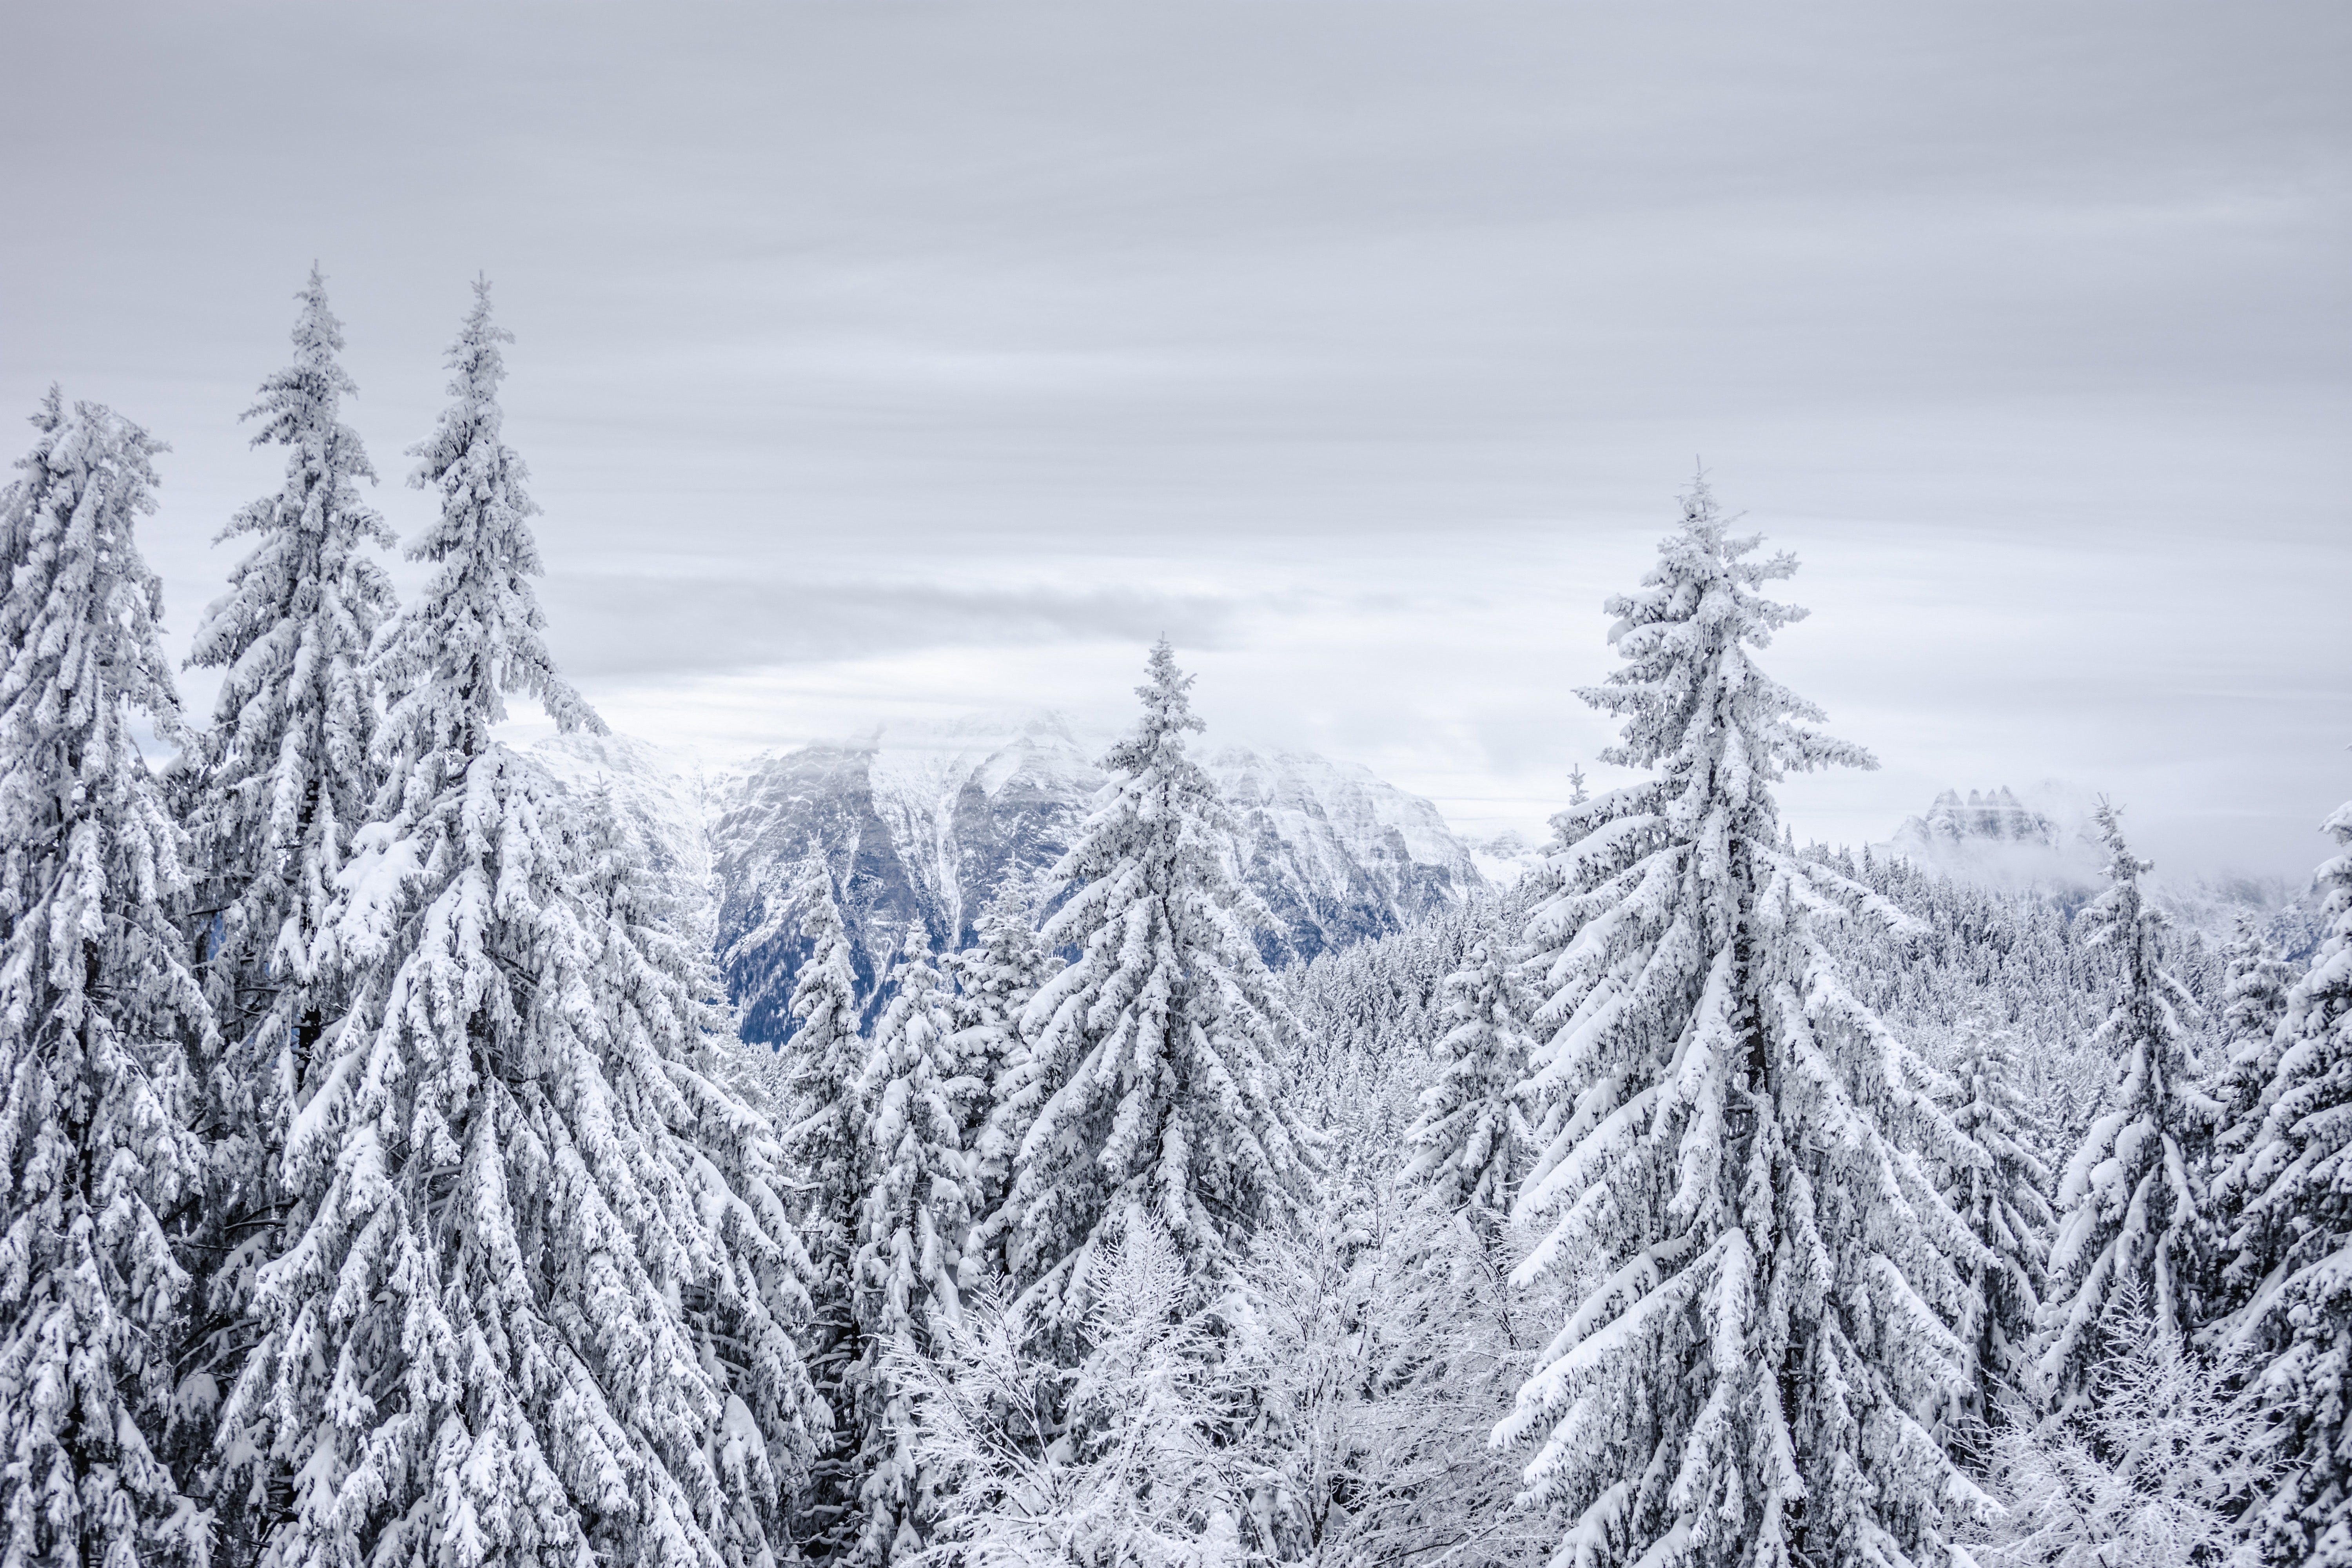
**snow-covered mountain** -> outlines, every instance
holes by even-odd
[[[1944,790],[1925,813],[1904,821],[1887,847],[1914,860],[1976,884],[2009,890],[2038,889],[2067,903],[2076,903],[2104,883],[2104,859],[2095,840],[2084,829],[2088,814],[2055,809],[2059,803],[2045,799],[2029,806],[2004,785],[1989,792]]]
[[[1906,819],[1887,845],[1876,846],[1974,885],[2044,896],[2070,913],[2106,885],[2105,857],[2092,828],[2090,803],[2047,784],[2021,800],[2006,786],[1988,792],[1945,790],[1924,814]],[[2218,943],[2232,935],[2241,918],[2252,918],[2290,957],[2305,957],[2316,945],[2321,927],[2311,886],[2275,878],[2183,879],[2166,877],[2160,866],[2147,879],[2152,899],[2176,927]]]
[[[679,894],[698,903],[711,925],[729,989],[740,1005],[746,1038],[776,1041],[788,1032],[790,988],[806,954],[793,895],[813,855],[832,869],[867,983],[915,921],[940,949],[963,945],[983,905],[1008,879],[1034,878],[1057,859],[1107,779],[1095,763],[1111,737],[1083,731],[1060,713],[1036,711],[891,726],[849,741],[805,746],[762,758],[740,775],[706,775],[689,760],[623,737],[572,737],[541,743],[541,757],[568,789],[608,782]],[[1287,962],[1395,930],[1489,887],[1477,850],[1452,832],[1432,804],[1391,785],[1363,768],[1308,753],[1223,743],[1196,749],[1236,820],[1234,868],[1273,917],[1260,942],[1270,962]]]

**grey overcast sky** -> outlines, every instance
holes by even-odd
[[[1771,667],[1884,761],[1879,773],[1792,781],[1783,794],[1801,837],[1880,838],[1939,789],[2054,780],[2115,796],[2165,870],[2305,872],[2327,849],[2314,826],[2351,788],[2352,6],[2302,5],[1603,5],[1189,1],[1180,5],[11,5],[0,152],[0,406],[26,410],[53,378],[173,443],[148,541],[180,645],[232,562],[211,534],[281,471],[236,426],[259,377],[286,360],[294,292],[313,258],[326,269],[362,394],[347,409],[385,477],[374,499],[404,535],[424,521],[403,457],[442,402],[441,353],[483,269],[513,331],[508,431],[535,471],[554,648],[617,728],[724,758],[907,716],[1033,703],[1120,721],[1152,635],[1174,637],[1217,729],[1364,762],[1478,832],[1538,826],[1610,732],[1572,694],[1611,667],[1600,599],[1638,579],[1697,456],[1722,498],[1806,563],[1788,595],[1815,613],[1775,645]]]

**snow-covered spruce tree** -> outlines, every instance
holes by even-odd
[[[2198,1204],[2192,1174],[2200,1170],[2219,1107],[2197,1087],[2189,1034],[2175,1006],[2194,1005],[2163,964],[2164,918],[2146,898],[2139,879],[2149,867],[2127,848],[2116,808],[2102,801],[2096,817],[2110,855],[2110,887],[2078,917],[2090,928],[2089,945],[2112,950],[2121,962],[2120,994],[2090,1043],[2120,1064],[2120,1085],[2068,1162],[2056,1196],[2061,1224],[2050,1253],[2041,1365],[2048,1385],[2063,1408],[2093,1395],[2099,1362],[2108,1350],[2107,1305],[2119,1286],[2132,1285],[2166,1334],[2189,1334],[2201,1326],[2185,1289],[2195,1280]]]
[[[2052,1173],[2032,1150],[2032,1114],[2017,1084],[2023,1069],[2014,1036],[1973,1018],[1963,1021],[1953,1051],[1945,1105],[1965,1144],[1963,1162],[1951,1171],[1948,1195],[1979,1248],[1966,1264],[1969,1288],[1958,1334],[1964,1352],[1965,1385],[1949,1411],[1955,1421],[1984,1426],[2003,1407],[2003,1396],[2020,1388],[2032,1367],[2031,1354],[2046,1282],[2044,1265],[2054,1219],[2047,1199]]]
[[[1500,942],[1481,942],[1471,948],[1465,966],[1445,981],[1446,1018],[1452,1026],[1435,1047],[1441,1075],[1420,1097],[1421,1115],[1407,1133],[1408,1177],[1426,1184],[1445,1208],[1465,1213],[1482,1238],[1495,1239],[1509,1209],[1516,1179],[1524,1163],[1528,1134],[1517,1096],[1525,1075],[1527,1045],[1518,1018],[1517,971]]]
[[[909,925],[895,975],[897,990],[878,1024],[857,1090],[866,1108],[868,1184],[863,1202],[855,1268],[857,1315],[864,1354],[859,1371],[864,1519],[857,1555],[862,1562],[884,1563],[919,1551],[936,1510],[914,1447],[914,1394],[894,1374],[883,1352],[890,1345],[934,1354],[938,1325],[956,1319],[971,1212],[957,1105],[965,1095],[956,1078],[948,1003],[920,925]]]
[[[1610,599],[1612,640],[1628,662],[1584,698],[1627,721],[1606,761],[1659,775],[1561,814],[1557,895],[1531,921],[1530,945],[1541,952],[1553,930],[1574,931],[1544,971],[1530,1088],[1571,1108],[1524,1184],[1517,1214],[1550,1226],[1515,1274],[1526,1285],[1553,1272],[1591,1281],[1496,1433],[1499,1441],[1545,1438],[1527,1471],[1529,1500],[1564,1511],[1561,1568],[1645,1564],[1939,1564],[1953,1500],[1970,1496],[1930,1426],[1958,1385],[1966,1286],[1951,1263],[1973,1246],[1913,1146],[1947,1163],[1960,1156],[1959,1136],[1925,1092],[1936,1076],[1850,994],[1815,927],[1858,911],[1899,928],[1903,917],[1855,884],[1785,852],[1769,786],[1789,772],[1872,760],[1811,728],[1819,710],[1767,678],[1750,654],[1802,612],[1760,597],[1759,586],[1794,572],[1790,556],[1753,559],[1757,539],[1733,537],[1702,480],[1639,592]]]
[[[539,570],[521,463],[499,437],[500,332],[482,286],[452,353],[453,395],[411,481],[441,495],[441,517],[410,549],[435,568],[425,594],[379,640],[389,786],[341,876],[334,940],[354,975],[352,1009],[330,1026],[297,1107],[285,1153],[289,1247],[261,1271],[254,1307],[260,1335],[223,1411],[223,1441],[257,1497],[278,1510],[264,1562],[282,1565],[638,1563],[735,1568],[772,1560],[760,1521],[774,1508],[772,1459],[800,1440],[793,1430],[761,1432],[752,1402],[788,1403],[792,1375],[750,1300],[789,1310],[791,1291],[766,1271],[790,1253],[772,1202],[725,1181],[747,1128],[695,1064],[707,1043],[678,1000],[678,973],[593,834],[567,837],[560,792],[535,763],[492,741],[510,694],[530,694],[566,729],[602,727],[550,660],[529,576]],[[736,1397],[711,1346],[714,1321],[751,1330]],[[698,1335],[688,1293],[709,1312]]]
[[[2268,1109],[2264,1097],[2273,1083],[2283,1045],[2277,1026],[2284,1016],[2296,971],[2250,916],[2241,915],[2231,939],[2219,956],[2222,973],[2221,996],[2216,1026],[2220,1075],[2215,1097],[2224,1107],[2224,1120],[2215,1140],[2217,1154],[2226,1162],[2251,1149]]]
[[[2211,1090],[2221,1108],[2212,1152],[2213,1171],[2200,1192],[2200,1258],[2211,1273],[2200,1283],[2206,1297],[2207,1335],[2246,1306],[2289,1239],[2271,1224],[2243,1224],[2260,1131],[2273,1103],[2272,1093],[2284,1044],[2278,1031],[2295,972],[2249,917],[2242,916],[2221,959],[2224,977],[2213,1048],[2220,1068]]]
[[[1000,1237],[986,1222],[1001,1209],[1016,1151],[1038,1105],[1020,1021],[1031,999],[1060,965],[1031,918],[1035,889],[1026,882],[1009,879],[982,911],[972,945],[944,960],[959,988],[951,1005],[958,1074],[981,1091],[958,1105],[964,1147],[971,1161],[971,1211],[982,1223],[973,1237],[973,1258],[990,1269],[1001,1267]]]
[[[1519,924],[1515,955],[1523,1028],[1529,1034],[1529,1048],[1549,1031],[1529,1026],[1532,1013],[1557,990],[1556,973],[1574,945],[1588,914],[1582,865],[1573,850],[1594,823],[1586,812],[1592,799],[1585,772],[1580,764],[1570,771],[1570,804],[1549,820],[1553,834],[1540,861],[1506,894],[1505,918],[1517,914]],[[1519,1173],[1524,1177],[1538,1152],[1555,1147],[1578,1113],[1574,1095],[1564,1093],[1557,1075],[1535,1075],[1524,1070],[1514,1090],[1522,1120],[1528,1124]]]
[[[327,1021],[342,1012],[341,975],[329,958],[328,932],[337,877],[376,793],[372,747],[377,704],[367,653],[394,605],[389,581],[373,551],[395,543],[389,528],[360,499],[356,481],[376,478],[357,433],[340,421],[340,398],[356,388],[336,358],[344,342],[315,267],[299,299],[292,364],[268,376],[246,417],[261,421],[253,441],[289,448],[280,489],[238,511],[215,542],[250,535],[256,541],[197,627],[189,664],[223,670],[193,822],[204,920],[218,917],[204,952],[204,976],[222,1036],[219,1059],[203,1063],[209,1150],[206,1198],[190,1252],[198,1261],[198,1317],[183,1370],[194,1403],[234,1380],[255,1270],[276,1252],[274,1172],[294,1093]]]
[[[223,900],[207,976],[231,1050],[263,1041],[260,1056],[237,1063],[246,1077],[286,1077],[281,1052],[313,1045],[335,998],[316,996],[335,877],[373,801],[376,702],[368,655],[373,637],[394,607],[388,578],[372,552],[395,543],[389,528],[358,496],[357,480],[376,479],[357,433],[340,421],[340,398],[356,388],[335,357],[344,342],[316,268],[300,294],[292,364],[268,376],[246,418],[262,420],[252,441],[290,448],[281,489],[237,512],[215,542],[252,534],[256,544],[232,572],[229,592],[206,608],[188,663],[225,671],[209,734],[198,849]]]
[[[2340,1568],[2352,1563],[2352,801],[2328,817],[2324,828],[2346,849],[2318,868],[2329,930],[2309,970],[2290,990],[2277,1034],[2281,1048],[2269,1103],[2245,1176],[2246,1205],[2232,1242],[2242,1252],[2262,1247],[2252,1299],[2230,1325],[2227,1340],[2253,1356],[2263,1403],[2280,1429],[2284,1479],[2254,1510],[2249,1525],[2274,1560]]]
[[[177,1321],[188,1279],[173,1257],[163,1222],[196,1193],[203,1152],[186,1125],[195,1092],[181,1041],[209,1027],[203,998],[163,906],[185,892],[184,845],[131,731],[136,715],[169,738],[180,717],[169,665],[157,638],[162,587],[136,548],[135,519],[152,510],[153,439],[102,406],[82,402],[67,414],[54,387],[33,421],[40,435],[0,502],[0,1562],[30,1565],[207,1561],[210,1527],[158,1456],[173,1391]]]
[[[784,1198],[789,1184],[778,1128],[739,1093],[743,1055],[710,951],[665,888],[606,788],[586,802],[575,887],[584,920],[596,1040],[604,1044],[603,1071],[619,1100],[637,1109],[633,1121],[666,1142],[646,1163],[646,1184],[676,1208],[682,1200],[699,1226],[673,1215],[654,1230],[656,1244],[674,1238],[679,1254],[666,1262],[698,1355],[728,1405],[710,1449],[730,1514],[729,1561],[755,1563],[786,1541],[784,1482],[804,1477],[829,1417],[812,1384],[796,1337],[811,1317],[811,1266]]]
[[[1296,1025],[1243,925],[1255,900],[1232,880],[1220,856],[1231,828],[1212,781],[1184,752],[1184,733],[1200,729],[1169,643],[1151,649],[1141,722],[1104,758],[1113,784],[1051,876],[1082,884],[1044,929],[1045,942],[1080,955],[1040,990],[1023,1016],[1039,1107],[1018,1151],[1009,1197],[1008,1265],[1022,1304],[1043,1331],[1073,1330],[1084,1317],[1090,1257],[1148,1218],[1165,1227],[1203,1296],[1227,1277],[1238,1249],[1265,1216],[1289,1212],[1311,1158],[1307,1134],[1283,1097],[1284,1060],[1295,1051]]]
[[[801,928],[813,951],[799,971],[790,1006],[800,1026],[782,1047],[781,1096],[788,1119],[785,1156],[804,1194],[797,1215],[812,1263],[814,1316],[808,1340],[808,1362],[832,1418],[831,1438],[814,1467],[795,1535],[822,1555],[847,1552],[862,1538],[858,1364],[864,1355],[854,1303],[852,1267],[867,1175],[866,1117],[858,1088],[866,1058],[853,952],[824,860],[814,853],[796,896]]]

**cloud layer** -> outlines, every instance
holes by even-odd
[[[1818,612],[1775,649],[1774,666],[1886,763],[1879,774],[1789,785],[1801,832],[1879,837],[1940,788],[2062,778],[2124,798],[2158,854],[2194,867],[2308,868],[2317,817],[2352,790],[2347,488],[2351,15],[2335,5],[1695,9],[1312,2],[1154,7],[48,7],[17,20],[20,58],[104,66],[23,71],[0,111],[0,405],[26,408],[52,377],[145,422],[175,446],[151,541],[182,636],[229,566],[209,535],[278,473],[233,423],[284,349],[293,289],[317,257],[350,330],[355,421],[391,477],[440,402],[439,353],[483,268],[517,334],[509,430],[536,470],[555,647],[620,723],[724,753],[965,703],[1039,701],[1118,717],[1150,635],[1176,636],[1221,726],[1359,757],[1476,826],[1536,823],[1608,737],[1572,693],[1609,666],[1599,599],[1637,577],[1697,454],[1727,499],[1808,563],[1790,595]],[[384,510],[412,532],[421,498],[387,484]]]

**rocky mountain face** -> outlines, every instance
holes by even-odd
[[[606,783],[652,847],[657,864],[709,928],[747,1039],[777,1042],[790,1031],[790,991],[808,952],[793,896],[813,857],[830,868],[856,944],[860,978],[870,986],[912,923],[921,925],[936,951],[964,946],[984,905],[1006,883],[1034,883],[1061,856],[1107,780],[1094,763],[1111,737],[1080,732],[1063,716],[1046,711],[892,727],[855,741],[804,747],[763,758],[742,774],[709,776],[653,747],[614,737],[572,737],[541,744],[543,758],[567,789]],[[1225,798],[1237,826],[1232,865],[1272,916],[1258,940],[1269,963],[1285,963],[1395,930],[1489,888],[1476,852],[1451,831],[1434,807],[1357,767],[1303,753],[1223,744],[1196,752]]]
[[[2005,785],[1986,794],[1970,789],[1964,800],[1957,790],[1943,790],[1926,814],[1907,819],[1897,831],[1896,843],[1930,855],[1979,846],[2019,845],[2057,850],[2063,841],[2058,824],[2048,815],[2024,806]]]
[[[976,719],[843,743],[813,745],[769,757],[718,791],[710,833],[718,896],[719,952],[747,1038],[778,1042],[789,1032],[791,986],[808,954],[794,895],[812,858],[828,866],[854,942],[860,981],[870,987],[911,924],[921,924],[939,951],[962,946],[985,900],[1010,879],[1033,878],[1056,860],[1102,781],[1066,724],[1048,715],[1010,722]]]

